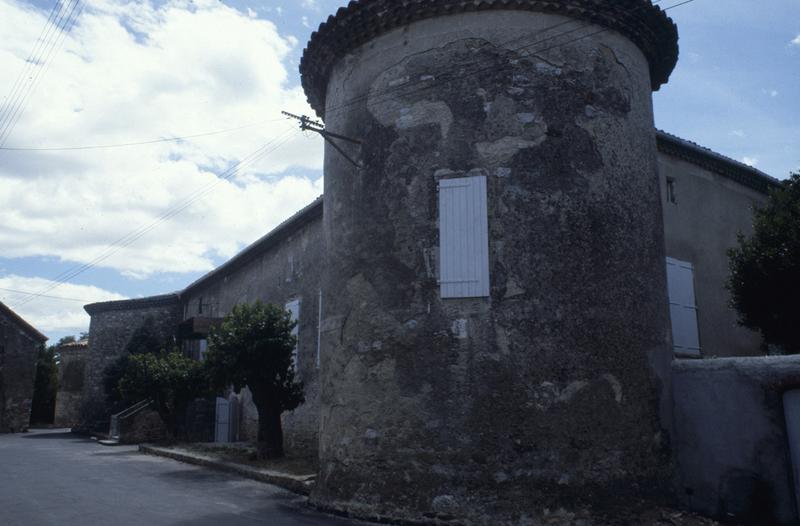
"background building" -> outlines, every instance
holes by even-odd
[[[31,403],[33,397],[37,355],[47,338],[0,301],[0,433],[24,432],[28,429],[30,422]]]

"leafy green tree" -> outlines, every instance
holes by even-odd
[[[244,386],[249,388],[259,415],[258,444],[258,458],[279,458],[284,456],[281,416],[285,411],[293,410],[304,402],[303,384],[297,380],[292,355],[297,342],[292,332],[296,324],[291,318],[290,313],[274,305],[259,302],[249,305],[238,305],[210,335],[206,362],[213,384],[220,390],[232,385],[238,394]]]
[[[64,344],[75,342],[74,337],[63,337],[57,345],[46,347],[42,345],[39,350],[37,356],[33,396],[31,410],[31,422],[35,424],[52,424],[54,420],[55,405],[58,388],[58,367],[56,357],[58,347]]]
[[[739,246],[729,251],[731,274],[727,285],[732,295],[732,304],[739,314],[739,324],[761,332],[766,342],[781,348],[787,353],[800,353],[800,308],[796,307],[800,295],[800,173],[795,173],[780,188],[772,191],[765,207],[754,210],[754,232],[752,237],[739,236]]]
[[[148,399],[153,400],[155,408],[172,438],[177,436],[181,419],[185,415],[190,402],[209,393],[209,383],[202,363],[183,356],[180,352],[174,351],[167,354],[158,354],[148,353],[131,355],[125,371],[119,382],[119,391],[125,402],[134,403]]]

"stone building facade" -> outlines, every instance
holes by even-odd
[[[166,344],[175,341],[175,331],[180,318],[180,308],[179,297],[176,293],[161,296],[124,301],[117,301],[88,305],[84,308],[91,317],[89,336],[90,346],[86,357],[80,415],[80,423],[77,429],[84,431],[107,431],[110,417],[113,412],[124,408],[114,407],[108,402],[103,383],[104,372],[109,365],[124,354],[126,346],[134,332],[149,319],[153,320],[156,329]]]
[[[564,505],[592,507],[613,499],[673,495],[676,469],[673,380],[675,358],[760,355],[761,338],[737,325],[725,293],[726,250],[735,245],[737,232],[751,232],[752,207],[764,203],[775,180],[752,168],[654,128],[651,93],[667,81],[678,57],[677,31],[672,21],[648,1],[547,1],[363,0],[350,3],[313,34],[300,67],[308,100],[329,129],[362,142],[340,145],[356,164],[329,145],[325,160],[325,195],[226,264],[176,295],[168,316],[188,348],[202,355],[207,328],[238,303],[260,300],[285,306],[299,316],[298,368],[306,387],[307,405],[284,418],[289,451],[319,454],[320,472],[312,500],[319,506],[366,517],[399,517],[412,520],[457,519],[467,524],[527,524]],[[115,332],[102,304],[89,307],[93,333]],[[253,439],[253,411],[245,393],[240,436]],[[587,37],[564,37],[564,29],[578,26]],[[118,312],[137,309],[137,301],[115,303]]]
[[[89,349],[89,343],[86,338],[78,341],[62,345],[57,350],[60,357],[58,372],[58,389],[56,397],[54,423],[57,427],[70,428],[80,423],[80,413],[83,396],[84,377]]]
[[[298,344],[295,362],[299,379],[304,382],[306,402],[294,411],[283,415],[285,448],[290,455],[316,456],[318,437],[319,360],[318,315],[320,308],[320,278],[324,270],[325,248],[321,226],[322,200],[318,199],[295,216],[218,269],[189,286],[181,294],[184,324],[202,325],[191,321],[199,317],[218,319],[229,313],[235,305],[258,301],[273,303],[290,309],[297,315],[298,325],[297,330]],[[238,435],[240,439],[256,441],[258,428],[258,415],[248,390],[234,399],[240,408],[240,426]],[[194,337],[204,347],[207,332],[199,330]]]
[[[46,342],[47,338],[0,301],[0,433],[24,432],[29,428],[31,405],[34,392],[34,384],[38,351]]]

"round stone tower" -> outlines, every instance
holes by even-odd
[[[670,353],[663,233],[651,92],[666,82],[677,61],[677,27],[648,0],[363,0],[351,2],[313,33],[300,67],[307,96],[329,131],[362,141],[360,145],[338,141],[346,156],[329,145],[326,152],[324,228],[329,249],[324,291],[319,479],[313,497],[318,504],[357,514],[424,519],[457,519],[470,524],[523,524],[565,504],[588,507],[613,497],[640,495],[648,487],[659,493],[669,479],[668,376]]]

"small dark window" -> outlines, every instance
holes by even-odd
[[[675,179],[671,178],[667,178],[667,202],[674,204],[677,204],[676,193],[676,183]]]
[[[0,345],[0,355],[3,355],[5,352],[5,347],[4,345]]]
[[[200,297],[198,303],[198,314],[203,314],[203,299],[204,298]]]

